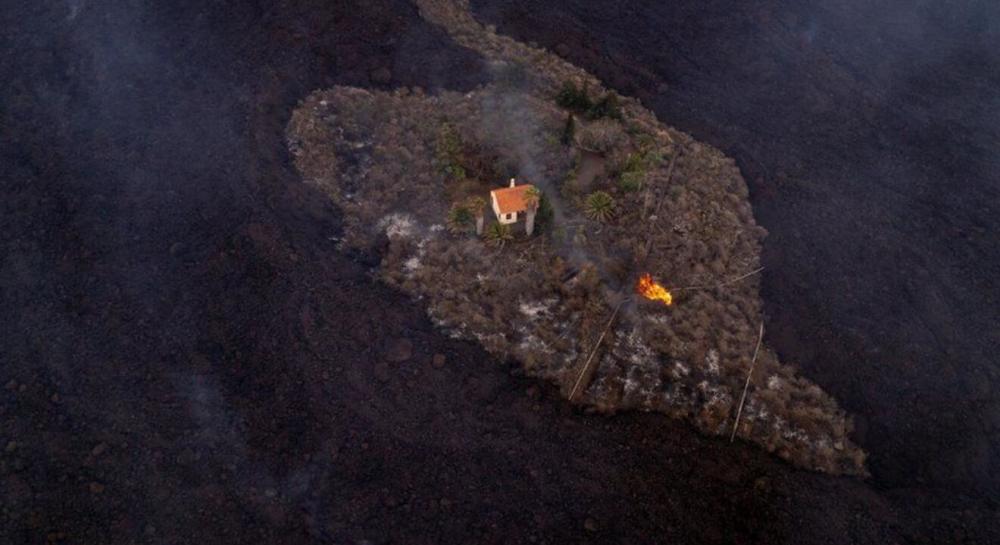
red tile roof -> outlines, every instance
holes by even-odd
[[[527,210],[527,191],[535,186],[528,184],[524,184],[513,187],[492,190],[491,193],[496,200],[500,214],[517,213]]]

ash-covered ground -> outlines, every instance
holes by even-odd
[[[952,386],[989,384],[991,276],[991,187],[983,146],[996,140],[991,54],[975,45],[995,37],[990,8],[918,19],[933,40],[965,35],[972,41],[916,78],[881,80],[850,50],[891,52],[885,67],[926,46],[926,33],[881,49],[877,40],[911,30],[879,14],[841,28],[843,39],[811,40],[809,15],[790,3],[767,3],[751,25],[740,3],[621,3],[616,13],[602,13],[603,3],[573,3],[562,12],[545,3],[501,28],[525,41],[580,35],[566,53],[598,51],[576,61],[629,94],[650,99],[644,52],[677,52],[691,72],[672,68],[666,89],[698,89],[664,97],[672,121],[710,143],[733,130],[771,152],[734,153],[752,184],[755,212],[772,234],[763,251],[770,274],[810,263],[803,276],[764,276],[765,302],[772,306],[768,337],[781,352],[798,350],[794,359],[871,424],[861,443],[873,451],[873,484],[798,471],[756,449],[710,439],[655,415],[592,417],[578,414],[539,384],[513,376],[477,347],[443,337],[406,297],[376,284],[367,273],[373,262],[336,252],[342,218],[326,197],[302,185],[283,143],[294,102],[314,89],[339,85],[467,90],[486,80],[479,56],[456,46],[405,2],[176,2],[158,5],[70,0],[7,5],[0,15],[0,145],[0,304],[0,497],[0,541],[7,543],[317,543],[734,542],[785,543],[997,542],[995,503],[991,503],[990,388],[973,396]],[[836,112],[861,88],[896,98],[855,130],[807,123],[807,104],[783,100],[797,84],[813,81],[812,66],[846,66],[851,78],[825,81]],[[888,163],[878,185],[831,183],[887,144],[933,165],[918,177],[897,175]],[[831,287],[817,270],[843,270],[867,282],[857,294],[888,293],[846,310],[823,306]],[[753,67],[739,53],[781,66],[790,58],[802,61],[779,77],[747,78]],[[676,8],[693,31],[666,35],[673,47],[658,47],[665,34],[657,14]],[[880,217],[895,236],[857,256],[843,241],[880,233]],[[729,107],[755,111],[752,97],[783,104],[783,115],[728,115]],[[955,286],[955,305],[940,307],[916,288]],[[923,326],[949,332],[931,348],[905,341]],[[778,176],[818,157],[824,177]],[[929,272],[907,284],[880,278],[917,265]],[[835,20],[850,2],[818,10],[819,21]],[[840,364],[852,356],[873,366],[851,375]],[[918,203],[904,198],[907,181],[921,179]],[[625,55],[610,46],[617,40],[637,44]],[[805,230],[810,217],[825,218],[822,229]],[[852,218],[872,218],[857,234]],[[747,49],[762,36],[776,45]],[[750,127],[771,127],[757,139]]]

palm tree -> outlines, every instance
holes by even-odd
[[[613,217],[614,213],[615,205],[613,197],[605,191],[595,191],[586,197],[585,206],[585,213],[588,218],[603,222],[607,222]]]
[[[471,210],[475,217],[475,228],[477,236],[481,236],[483,233],[485,208],[486,206],[486,201],[481,197],[476,196],[469,198],[466,202],[466,207]]]
[[[535,219],[541,200],[541,191],[533,186],[526,190],[525,194],[526,212],[526,219],[525,228],[527,236],[531,236],[533,232]]]
[[[485,235],[485,239],[488,244],[501,248],[508,242],[513,241],[513,235],[509,226],[504,224],[496,223],[492,223],[486,231]]]

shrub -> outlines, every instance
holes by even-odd
[[[462,206],[470,211],[473,215],[477,217],[484,214],[485,208],[487,204],[486,200],[480,196],[472,196],[465,200]]]
[[[587,110],[586,114],[588,118],[593,120],[600,119],[605,117],[617,120],[622,120],[622,115],[618,95],[613,92],[609,92]]]
[[[591,219],[603,222],[607,222],[613,217],[615,205],[613,197],[605,191],[596,191],[587,196],[585,203],[585,214]]]
[[[590,97],[586,86],[581,88],[571,81],[566,81],[556,96],[556,103],[561,107],[585,116],[591,120],[595,120],[607,117],[621,121],[622,117],[619,96],[613,92],[608,92],[595,102]]]
[[[493,246],[502,247],[507,243],[513,240],[513,235],[509,225],[497,223],[492,223],[486,230],[484,237],[486,242]]]
[[[619,187],[622,191],[629,192],[638,191],[642,186],[645,177],[643,172],[623,172],[619,178]]]
[[[626,137],[619,123],[609,120],[599,120],[587,124],[580,132],[580,142],[581,146],[589,150],[603,154],[610,151],[624,143]]]
[[[662,157],[656,149],[646,148],[643,151],[635,153],[629,153],[618,168],[619,174],[619,186],[623,191],[630,192],[641,189],[646,177],[647,172],[658,167],[662,161]]]
[[[473,212],[467,205],[461,204],[453,204],[449,211],[447,219],[447,225],[450,232],[457,234],[469,231],[474,224],[475,216]]]
[[[444,123],[439,131],[436,146],[436,154],[435,158],[441,173],[454,179],[461,179],[466,177],[466,169],[462,166],[463,150],[463,144],[460,136],[456,129],[450,124]]]
[[[594,105],[590,98],[586,86],[580,89],[573,81],[566,81],[556,97],[556,103],[563,108],[580,113],[584,113],[590,110]]]
[[[554,217],[554,211],[550,201],[544,194],[542,194],[539,201],[538,210],[536,218],[536,222],[540,227],[544,227],[550,225]]]

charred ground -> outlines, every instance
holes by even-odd
[[[298,181],[283,145],[283,131],[295,101],[314,88],[336,85],[470,88],[481,80],[478,59],[423,23],[407,2],[289,2],[266,7],[230,2],[175,2],[155,9],[110,2],[25,2],[0,14],[2,92],[2,273],[0,430],[3,519],[0,539],[12,543],[121,543],[361,541],[453,542],[606,541],[608,535],[673,541],[888,542],[907,536],[954,542],[967,532],[985,542],[985,520],[940,514],[924,530],[862,483],[798,472],[757,451],[699,438],[692,430],[651,417],[590,418],[576,415],[533,383],[514,378],[474,346],[444,339],[404,297],[371,282],[365,262],[338,254],[329,238],[338,234],[339,213]],[[438,353],[447,356],[442,368],[431,363]]]

